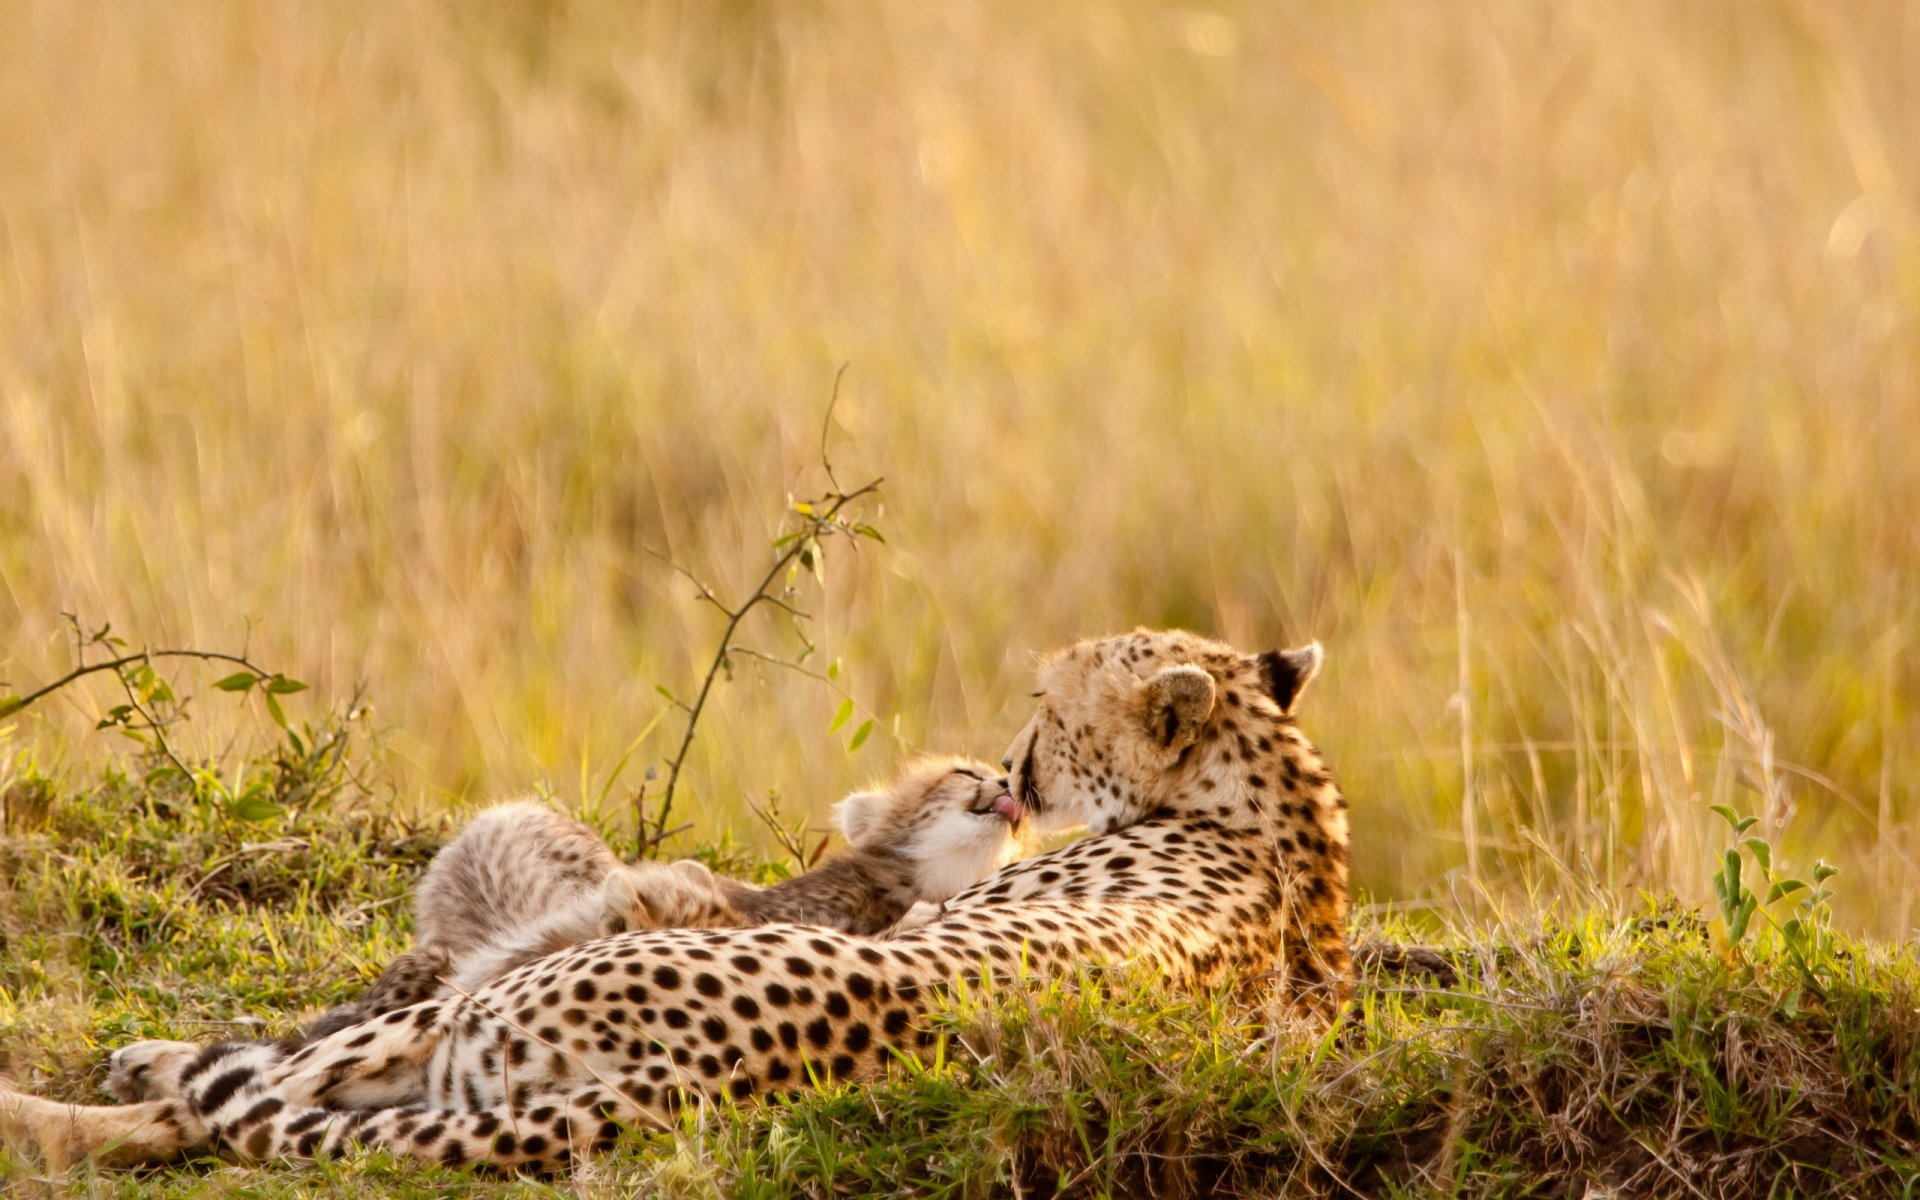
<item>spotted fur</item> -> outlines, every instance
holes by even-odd
[[[296,1050],[260,1043],[210,1047],[180,1071],[178,1097],[116,1108],[65,1106],[0,1091],[0,1123],[32,1133],[54,1160],[106,1149],[121,1159],[150,1160],[217,1145],[239,1158],[315,1157],[357,1142],[432,1161],[544,1170],[613,1143],[625,1126],[658,1123],[694,1096],[779,1094],[821,1077],[868,1078],[929,1037],[922,1015],[943,986],[986,970],[1012,982],[1111,963],[1158,971],[1176,986],[1268,978],[1309,1011],[1325,1012],[1347,988],[1345,804],[1294,718],[1295,699],[1320,662],[1317,647],[1265,660],[1186,633],[1140,633],[1078,644],[1042,669],[1038,709],[1010,751],[1013,785],[1039,824],[1091,826],[1093,837],[1017,864],[950,899],[941,919],[886,941],[804,926],[634,932],[597,940],[526,965],[470,995],[399,1009]]]
[[[941,902],[1011,861],[1024,845],[1005,777],[975,760],[926,756],[915,760],[888,784],[850,795],[836,806],[835,819],[849,846],[812,870],[767,888],[718,877],[697,861],[623,864],[588,827],[539,804],[519,802],[496,806],[481,814],[435,858],[416,900],[416,947],[395,959],[362,998],[328,1011],[288,1044],[297,1046],[413,1003],[468,994],[519,967],[603,935],[650,928],[728,928],[781,922],[824,926],[871,935],[897,925],[916,904]],[[117,1051],[111,1059],[107,1090],[124,1103],[160,1098],[202,1047],[188,1042],[148,1041]]]
[[[917,901],[943,901],[1013,860],[1021,845],[1015,827],[994,804],[1007,790],[1006,780],[985,764],[962,758],[922,757],[884,786],[850,795],[836,806],[836,820],[849,846],[806,873],[765,889],[717,876],[697,861],[623,864],[590,828],[539,804],[516,802],[482,812],[434,861],[416,899],[415,948],[394,961],[360,1000],[330,1011],[307,1028],[307,1040],[412,1003],[479,987],[517,967],[597,936],[649,928],[721,928],[781,922],[823,925],[863,934],[879,933],[898,922]],[[122,1100],[144,1099],[151,1091],[115,1071],[110,1086]]]

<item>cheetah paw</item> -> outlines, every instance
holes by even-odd
[[[178,1094],[180,1074],[200,1054],[202,1047],[191,1043],[149,1039],[116,1050],[109,1059],[109,1074],[105,1089],[120,1102],[129,1104]]]

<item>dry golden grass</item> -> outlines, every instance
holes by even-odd
[[[851,362],[834,422],[841,475],[886,474],[888,547],[831,562],[813,633],[854,697],[900,731],[851,755],[825,731],[839,697],[809,679],[747,667],[720,696],[690,770],[703,833],[742,821],[741,791],[819,806],[911,745],[996,753],[1020,718],[1034,652],[1136,623],[1200,627],[1250,647],[1318,636],[1331,654],[1308,721],[1354,796],[1359,881],[1378,898],[1416,902],[1668,885],[1703,899],[1722,800],[1759,812],[1796,859],[1837,858],[1843,925],[1905,936],[1914,918],[1920,530],[1919,17],[1902,3],[1082,6],[304,3],[25,1],[0,7],[0,673],[15,689],[64,670],[63,608],[158,642],[237,645],[336,696],[364,677],[392,734],[403,796],[481,796],[550,781],[563,798],[595,784],[661,705],[655,684],[685,689],[716,623],[649,546],[734,589],[762,565],[787,493],[813,488],[821,415],[836,367]],[[79,700],[16,727],[12,746],[68,754],[96,710]],[[198,728],[217,746],[233,706],[211,697]],[[791,634],[766,620],[751,644],[790,652]],[[655,761],[671,750],[668,721],[641,750]]]

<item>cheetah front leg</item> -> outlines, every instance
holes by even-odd
[[[0,1134],[32,1143],[39,1151],[49,1170],[57,1173],[86,1158],[107,1167],[170,1161],[189,1151],[206,1146],[210,1140],[207,1128],[178,1097],[124,1106],[90,1106],[59,1103],[0,1087]]]
[[[189,1082],[188,1098],[218,1129],[253,1096],[273,1096],[290,1105],[324,1105],[330,1108],[373,1109],[424,1102],[428,1091],[427,1065],[442,1043],[446,1031],[441,1019],[447,1003],[431,1001],[393,1011],[311,1042],[290,1053],[275,1044],[256,1044]]]

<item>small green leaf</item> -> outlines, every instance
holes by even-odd
[[[792,511],[802,515],[810,516],[814,514],[815,508],[812,503],[801,501],[797,501],[792,504]]]
[[[1752,910],[1743,906],[1735,911],[1730,918],[1728,934],[1730,943],[1738,944],[1744,937],[1750,918]]]
[[[289,728],[284,714],[274,694],[270,690],[264,693],[266,705],[271,719],[284,730]]]
[[[1840,868],[1828,864],[1822,860],[1817,860],[1812,870],[1815,884],[1821,883],[1840,872]]]
[[[308,685],[300,681],[276,675],[267,683],[267,691],[274,695],[284,695],[297,693],[306,690]]]
[[[1734,831],[1736,835],[1744,834],[1750,827],[1757,823],[1759,818],[1754,816],[1748,816],[1737,823],[1734,827]]]
[[[664,685],[657,684],[654,690],[660,695],[672,702],[678,704],[677,699],[673,692]]]
[[[256,793],[241,796],[231,805],[229,811],[232,816],[240,820],[254,822],[269,820],[283,815],[285,810],[265,795]]]
[[[837,657],[829,665],[826,673],[829,681],[837,679],[841,668],[841,660]],[[4,706],[0,704],[0,715],[4,715]]]
[[[845,699],[837,708],[829,729],[829,733],[835,733],[844,726],[853,714],[854,706],[852,699]]]
[[[885,545],[885,539],[879,530],[869,524],[860,524],[855,526],[855,533],[881,543]]]
[[[1808,886],[1802,881],[1796,878],[1781,880],[1773,884],[1768,893],[1767,903],[1771,904],[1783,897],[1804,889]]]
[[[1710,806],[1710,810],[1720,816],[1731,826],[1737,826],[1739,817],[1735,810],[1725,804],[1715,804]]]
[[[18,695],[8,695],[0,698],[0,719],[10,716],[25,707],[25,701]]]
[[[1745,844],[1752,853],[1763,871],[1771,871],[1771,862],[1770,858],[1771,850],[1770,844],[1760,837],[1747,838]]]
[[[849,753],[858,751],[867,739],[873,728],[874,722],[871,718],[861,724],[855,731],[849,743]]]
[[[246,692],[258,681],[258,677],[248,671],[241,671],[222,678],[213,684],[216,689],[228,692]]]

